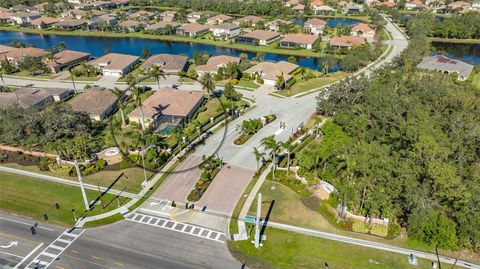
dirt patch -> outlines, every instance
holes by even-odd
[[[23,166],[36,166],[40,165],[41,157],[33,156],[29,155],[19,152],[4,151],[0,151],[0,164],[3,163],[16,163]]]

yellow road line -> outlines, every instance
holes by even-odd
[[[70,251],[77,254],[80,252],[73,250]]]
[[[65,269],[65,268],[60,266],[56,266],[56,268],[61,269]]]
[[[170,215],[171,220],[173,220],[177,222],[184,223],[188,223],[192,221],[197,212],[196,210],[185,210],[179,213],[173,214]],[[176,219],[176,217],[185,213],[187,213],[188,212],[192,212],[192,214],[185,220],[180,220]]]
[[[115,262],[116,265],[123,267],[125,265],[123,263]]]
[[[99,260],[103,259],[102,258],[95,256],[90,256],[93,258]]]

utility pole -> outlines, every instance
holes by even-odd
[[[89,210],[89,205],[85,190],[82,179],[80,170],[76,158],[74,161],[74,165],[76,170],[79,182],[80,187],[81,189],[82,195],[84,202],[86,211],[87,210]]]
[[[147,184],[147,180],[145,162],[145,136],[144,132],[145,128],[145,124],[143,108],[143,104],[141,102],[140,105],[141,120],[142,134],[142,155],[141,153],[143,170],[144,178],[144,182],[143,180],[142,185],[144,188]]]
[[[262,194],[260,193],[258,193],[257,204],[257,209],[256,222],[255,239],[254,237],[255,243],[255,247],[258,248],[260,247],[260,226],[261,212]]]

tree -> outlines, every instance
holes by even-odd
[[[239,57],[241,60],[242,61],[248,60],[248,54],[246,53],[240,53]]]
[[[257,52],[256,57],[257,60],[261,62],[262,61],[263,61],[265,57],[265,53],[263,52]]]
[[[130,73],[125,76],[125,80],[127,84],[129,87],[133,87],[138,81],[137,82],[137,77],[135,76],[131,73]]]
[[[121,116],[122,124],[122,126],[126,126],[126,123],[123,108],[124,110],[123,100],[124,92],[120,91],[117,87],[113,87],[115,88],[111,91],[117,96],[117,104],[119,108]]]
[[[186,76],[187,76],[193,79],[196,79],[198,75],[196,71],[195,66],[193,63],[192,65],[190,65],[187,71]]]
[[[73,66],[68,68],[68,73],[69,71],[70,76],[73,86],[73,87],[76,92],[75,78],[74,78],[75,76],[72,70],[74,69]]]
[[[288,62],[293,63],[295,64],[297,61],[296,57],[292,55],[293,56],[289,56],[288,58]]]
[[[234,86],[229,82],[227,82],[224,87],[224,96],[228,99],[226,100],[234,101],[238,101],[242,98],[242,94],[238,92],[234,89]]]
[[[278,76],[277,77],[275,83],[275,87],[279,90],[280,90],[284,89],[285,85],[285,80],[283,76],[283,74]]]
[[[277,142],[274,137],[274,135],[263,138],[261,141],[261,145],[265,147],[264,148],[271,151],[273,167],[272,168],[272,176],[273,180],[275,178],[276,162],[276,155],[278,151],[280,148],[280,142]]]
[[[165,74],[165,73],[158,65],[154,65],[148,69],[147,74],[155,78],[157,82],[158,89],[160,89],[160,78],[166,79]]]
[[[60,42],[59,45],[59,49],[61,50],[65,50],[66,48],[66,46],[64,42]]]
[[[288,141],[281,143],[281,147],[282,147],[286,150],[287,156],[287,176],[289,175],[290,167],[290,160],[291,152],[294,146]]]
[[[328,73],[330,68],[335,67],[338,63],[338,62],[333,56],[327,55],[327,56],[323,58],[321,63],[322,65],[322,70],[323,70],[325,75],[329,74]]]
[[[150,57],[151,55],[150,51],[148,47],[149,46],[145,46],[142,51],[141,56],[141,58],[145,60],[146,59]]]
[[[240,73],[241,73],[239,70],[239,64],[234,62],[228,62],[224,70],[224,75],[229,79],[237,79]]]
[[[203,86],[203,89],[210,93],[215,89],[215,83],[212,76],[209,72],[207,72],[203,74],[201,78],[201,82]]]
[[[261,152],[257,149],[259,148],[254,147],[254,149],[253,153],[254,153],[257,165],[257,172],[259,171],[260,165],[259,166],[260,161],[264,156],[265,155],[264,152]]]
[[[431,209],[421,210],[419,209],[410,215],[408,222],[408,231],[410,236],[419,240],[425,242],[431,246],[446,249],[456,249],[457,244],[456,227],[454,222],[447,217],[444,213],[435,211]]]

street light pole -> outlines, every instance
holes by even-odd
[[[255,248],[259,248],[260,246],[260,224],[261,212],[262,194],[260,193],[258,193],[257,204],[257,209],[256,222],[255,239],[254,237],[255,243]]]
[[[89,205],[85,190],[82,179],[80,170],[76,158],[74,161],[74,165],[76,170],[79,182],[80,187],[81,189],[82,195],[84,202],[86,211],[87,210],[89,210]]]
[[[143,104],[141,102],[140,105],[141,121],[142,133],[142,155],[141,153],[143,170],[144,178],[144,182],[143,180],[142,185],[144,188],[147,184],[147,180],[145,162],[145,133],[144,135],[145,124],[143,108]]]

